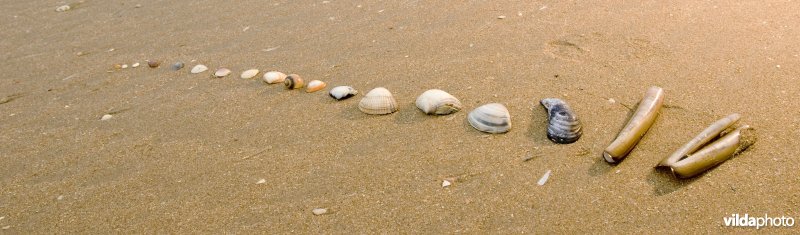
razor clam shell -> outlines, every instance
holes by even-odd
[[[263,81],[269,84],[283,83],[287,75],[281,72],[275,71],[272,71],[264,73],[263,77]]]
[[[372,114],[376,115],[389,114],[397,111],[398,107],[394,98],[390,92],[385,88],[379,87],[372,90],[365,95],[360,102],[358,106],[361,111],[367,114]]]
[[[510,130],[511,126],[511,116],[507,109],[504,105],[497,103],[490,103],[477,108],[468,114],[468,121],[472,127],[480,131],[490,133],[504,133]]]
[[[547,136],[552,141],[559,144],[568,144],[576,141],[582,136],[582,126],[580,121],[577,116],[566,103],[565,101],[555,98],[548,98],[540,100],[540,102],[548,112],[548,119]]]
[[[444,91],[436,89],[432,89],[422,93],[417,99],[415,103],[417,107],[425,113],[428,114],[445,115],[457,112],[462,109],[462,105],[458,99],[450,94]]]
[[[346,99],[352,97],[357,94],[359,92],[352,87],[348,86],[338,86],[333,88],[329,91],[329,95],[333,98],[337,100],[341,100]]]

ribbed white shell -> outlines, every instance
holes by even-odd
[[[382,87],[379,87],[372,90],[365,95],[360,102],[358,106],[361,111],[368,114],[377,114],[375,115],[389,114],[397,111],[398,107],[395,100],[392,95],[387,89]]]
[[[449,114],[454,113],[462,109],[462,105],[459,100],[455,97],[444,91],[436,89],[431,89],[421,94],[417,99],[415,103],[417,107],[425,113],[428,114],[445,115]]]
[[[510,114],[504,105],[497,103],[490,103],[477,108],[468,114],[468,123],[476,129],[483,132],[492,133],[503,133],[509,131],[511,127],[511,119]]]

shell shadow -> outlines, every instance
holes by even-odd
[[[647,183],[653,186],[653,194],[656,196],[661,196],[669,194],[689,185],[694,182],[705,174],[705,172],[701,174],[694,177],[688,179],[684,179],[678,178],[672,175],[668,168],[653,168],[647,178]]]
[[[429,119],[430,117],[422,112],[418,110],[418,109],[414,103],[408,103],[404,106],[399,108],[397,112],[393,114],[395,118],[395,124],[410,124],[422,122]]]
[[[602,156],[597,156],[596,160],[593,165],[589,168],[588,173],[591,176],[600,176],[606,174],[612,170],[616,165],[613,165],[605,161]]]

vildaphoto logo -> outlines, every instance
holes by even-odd
[[[790,227],[794,226],[794,218],[786,216],[776,217],[770,217],[766,214],[762,217],[752,217],[748,214],[744,214],[744,216],[740,216],[739,214],[731,214],[731,216],[723,218],[725,226],[732,227],[754,227],[757,229],[768,226],[773,227]]]

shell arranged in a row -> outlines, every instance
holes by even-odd
[[[367,114],[373,114],[378,115],[389,114],[397,111],[398,109],[397,103],[389,90],[385,88],[381,87],[377,87],[372,90],[365,95],[359,103],[358,108],[363,112]]]
[[[329,95],[335,99],[337,100],[341,100],[349,98],[358,94],[358,91],[353,88],[354,87],[346,86],[338,86],[333,88],[329,91]]]
[[[287,75],[281,72],[275,71],[272,71],[264,73],[263,77],[263,81],[269,84],[283,83]]]
[[[415,103],[417,107],[425,113],[428,114],[445,115],[457,112],[462,109],[462,105],[459,100],[455,97],[444,91],[436,89],[431,89],[423,93],[417,98]]]
[[[295,74],[290,74],[285,78],[284,83],[286,89],[297,89],[302,88],[306,85],[305,84],[303,80],[299,75]]]
[[[548,113],[547,137],[552,141],[559,144],[568,144],[576,141],[582,136],[582,126],[576,115],[567,104],[563,100],[555,98],[545,98],[539,102],[544,106]]]
[[[307,85],[307,87],[306,92],[309,93],[318,91],[326,87],[326,83],[322,81],[318,80],[311,80]]]
[[[504,133],[510,130],[511,126],[511,117],[509,112],[505,106],[498,103],[491,103],[479,107],[470,112],[467,117],[471,126],[480,131],[490,133]]]

